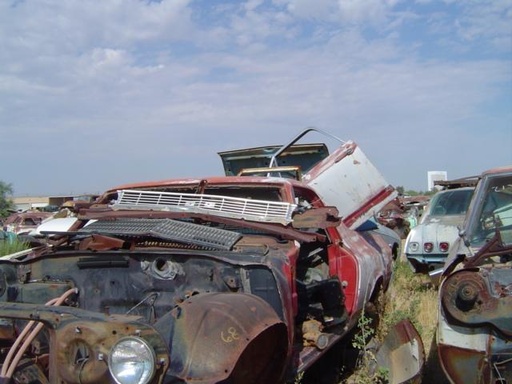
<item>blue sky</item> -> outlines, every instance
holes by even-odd
[[[425,190],[428,170],[445,170],[450,178],[474,175],[490,168],[512,164],[512,1],[358,0],[173,0],[151,1],[125,0],[2,0],[0,4],[0,160],[3,165],[0,180],[12,184],[16,196],[99,192],[122,183],[182,177],[221,175],[222,167],[217,151],[287,142],[310,125],[358,144],[391,184],[409,189]],[[323,141],[323,136],[312,137],[313,141]]]

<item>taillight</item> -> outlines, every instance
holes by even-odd
[[[431,242],[425,242],[424,245],[424,251],[427,253],[431,253],[433,250],[433,243]]]
[[[440,242],[439,244],[439,248],[441,252],[448,252],[449,248],[449,243],[447,242]]]

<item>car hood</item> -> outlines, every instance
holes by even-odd
[[[408,241],[416,241],[421,242],[430,241],[435,242],[444,241],[448,241],[451,245],[458,238],[459,230],[456,225],[449,225],[441,223],[437,223],[433,222],[433,223],[419,225],[412,229],[408,237]]]
[[[460,226],[462,225],[464,221],[465,215],[444,215],[442,216],[429,216],[425,218],[425,219],[421,224],[421,225],[432,224],[438,224],[456,226]]]

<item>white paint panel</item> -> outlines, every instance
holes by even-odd
[[[326,205],[332,205],[337,207],[343,219],[356,214],[358,210],[363,210],[350,225],[351,228],[356,228],[377,213],[390,201],[396,197],[396,192],[390,193],[388,197],[379,202],[378,198],[386,189],[391,187],[376,168],[358,146],[350,140],[340,147],[328,157],[314,167],[303,177],[303,181],[316,190]]]

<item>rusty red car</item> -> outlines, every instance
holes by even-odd
[[[36,229],[41,223],[53,216],[53,213],[48,212],[34,211],[27,211],[23,212],[17,212],[13,213],[6,218],[4,222],[4,231],[11,232],[17,235],[23,235],[28,234],[32,231]]]
[[[0,382],[77,383],[140,383],[278,383],[293,382],[355,328],[362,315],[378,316],[379,296],[388,288],[392,272],[392,258],[390,246],[372,231],[361,233],[354,229],[394,196],[394,192],[354,142],[343,142],[333,153],[311,162],[309,167],[299,167],[295,141],[273,152],[266,171],[273,175],[246,175],[179,179],[128,184],[109,189],[90,205],[81,207],[71,227],[62,231],[46,232],[47,244],[13,258],[0,259],[0,339],[2,343]],[[290,171],[275,163],[282,156],[290,161],[300,179],[277,176]]]

